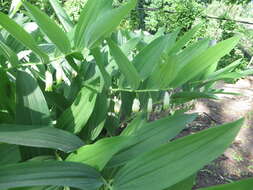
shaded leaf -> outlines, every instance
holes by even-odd
[[[139,74],[132,63],[131,63],[121,50],[117,45],[116,43],[111,40],[107,40],[108,44],[110,48],[110,52],[115,60],[117,64],[119,67],[119,69],[122,73],[126,79],[129,84],[135,89],[140,85],[141,79]]]
[[[24,4],[26,9],[31,13],[36,22],[43,31],[54,44],[58,47],[61,52],[66,54],[70,52],[71,50],[71,46],[69,40],[67,36],[61,28],[50,18],[43,12],[39,9],[36,7],[25,1],[23,1],[23,5]]]
[[[146,190],[161,190],[169,187],[192,175],[206,164],[210,162],[222,153],[230,144],[238,133],[243,122],[242,119],[232,123],[227,124],[206,130],[174,141],[163,145],[156,149],[147,153],[140,155],[126,164],[116,175],[114,180],[113,189],[118,190],[127,190],[131,189]]]
[[[98,141],[94,144],[84,146],[77,150],[77,152],[70,154],[66,160],[66,161],[79,162],[89,165],[101,171],[109,160],[111,159],[113,155],[117,153],[120,150],[127,146],[131,137],[127,137],[119,136],[117,137],[105,138]]]
[[[60,4],[58,0],[49,0],[49,2],[54,10],[54,13],[55,11],[57,17],[63,26],[66,31],[66,32],[70,32],[73,29],[74,25],[70,18],[67,14],[65,10],[63,9],[61,4]]]
[[[43,63],[48,63],[49,59],[47,55],[38,47],[33,37],[19,25],[11,19],[6,15],[0,12],[0,25],[5,29],[15,38],[27,47],[29,48],[40,57]]]
[[[62,129],[67,130],[73,133],[79,133],[85,125],[90,117],[93,111],[96,101],[97,93],[96,93],[92,90],[85,87],[83,87],[77,96],[73,103],[68,109],[64,111],[62,115],[58,118],[57,123],[57,127]]]
[[[103,183],[102,178],[98,172],[95,169],[83,164],[55,161],[47,161],[45,162],[29,162],[10,165],[0,166],[0,189],[5,189],[17,187],[23,187],[38,186],[47,185],[64,186],[68,186],[78,188],[82,190],[97,190]]]
[[[84,145],[84,144],[79,138],[72,134],[68,132],[48,126],[44,126],[40,127],[40,128],[28,125],[18,125],[4,124],[0,124],[0,142],[11,144],[21,145],[25,146],[34,147],[48,148],[60,150],[66,152],[71,152]]]

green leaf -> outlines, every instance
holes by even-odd
[[[108,11],[106,10],[111,9],[112,1],[113,0],[88,0],[88,1],[85,5],[81,13],[80,17],[76,26],[75,34],[74,39],[75,43],[75,48],[80,49],[80,50],[84,48],[87,43],[88,34],[89,36],[88,30],[93,23],[94,22],[96,22],[97,18],[100,16],[103,11]]]
[[[134,8],[136,4],[136,0],[131,0],[127,3],[118,8],[112,8],[112,0],[89,0],[84,8],[83,12],[82,12],[79,20],[77,26],[75,34],[75,46],[79,49],[83,49],[84,47],[89,48],[93,47],[96,43],[106,36],[107,36],[119,25],[121,21],[130,11],[130,10]]]
[[[90,34],[87,39],[87,46],[85,46],[89,48],[92,47],[95,43],[111,33],[120,23],[123,18],[128,14],[129,14],[132,9],[135,8],[135,7],[137,0],[129,0],[129,2],[122,6],[118,8],[107,10],[109,11],[104,11],[103,14],[99,15],[97,20],[94,22],[93,23],[90,28],[87,32]]]
[[[21,145],[25,146],[34,147],[48,148],[60,150],[66,152],[71,152],[75,150],[84,145],[82,141],[79,138],[72,134],[68,132],[48,126],[44,126],[40,127],[40,128],[29,125],[16,125],[4,124],[0,124],[0,142],[11,144]]]
[[[0,70],[0,107],[3,109],[7,110],[8,117],[13,118],[10,120],[14,120],[15,114],[15,107],[16,102],[15,97],[15,88],[14,83],[11,82],[6,71]],[[1,115],[0,119],[4,119],[3,115]]]
[[[252,189],[253,185],[253,178],[249,178],[247,179],[243,179],[232,183],[220,185],[205,188],[201,188],[197,190],[248,190]]]
[[[165,36],[161,36],[153,41],[147,46],[133,59],[132,63],[136,68],[140,75],[143,80],[145,80],[154,70],[156,66],[159,62],[164,50],[168,43],[168,38]]]
[[[86,164],[91,166],[95,168],[100,171],[103,170],[103,169],[106,164],[112,157],[115,154],[120,150],[129,145],[129,140],[132,138],[130,137],[119,136],[117,137],[105,138],[98,141],[95,144],[89,145],[84,146],[77,150],[77,152],[71,154],[66,160],[67,161],[78,162]]]
[[[102,75],[105,82],[105,88],[109,88],[111,85],[111,78],[109,74],[107,72],[105,68],[106,66],[104,61],[103,56],[101,53],[99,48],[95,48],[91,50],[92,55],[94,56],[96,63]]]
[[[68,186],[81,189],[82,190],[97,190],[103,183],[101,175],[95,169],[83,164],[74,163],[57,161],[48,161],[44,162],[29,162],[10,165],[0,166],[0,189],[6,189],[18,187],[26,187],[47,185],[64,186]]]
[[[15,145],[3,144],[0,143],[0,150],[1,154],[0,161],[0,165],[9,164],[17,163],[17,162],[21,161],[21,158],[18,146]]]
[[[146,190],[161,190],[170,187],[175,184],[190,176],[221,154],[230,144],[238,133],[243,122],[242,119],[235,122],[212,128],[174,141],[163,145],[156,149],[147,153],[141,155],[127,163],[124,167],[119,170],[115,177],[113,187],[114,190],[127,190],[131,189]]]
[[[0,12],[0,25],[5,29],[15,38],[27,47],[29,48],[35,53],[39,56],[43,63],[48,63],[49,59],[47,55],[38,47],[35,41],[32,36],[19,25],[11,19],[6,15]]]
[[[81,137],[83,137],[82,139],[94,141],[99,135],[102,131],[106,120],[109,107],[108,97],[106,93],[105,92],[101,92],[103,93],[98,94],[94,109],[92,114],[87,123],[87,125],[85,129],[81,132]]]
[[[59,49],[62,53],[66,54],[70,52],[71,52],[71,46],[69,40],[67,36],[61,28],[50,18],[43,12],[41,11],[36,7],[25,1],[23,1],[23,3],[25,7],[32,15],[36,22],[43,31],[48,37]]]
[[[141,38],[137,37],[131,39],[121,46],[121,48],[125,55],[128,55],[137,45],[141,40]]]
[[[135,158],[142,153],[147,152],[153,150],[163,144],[167,142],[176,136],[181,130],[185,128],[186,124],[191,122],[195,119],[196,115],[192,114],[194,115],[176,115],[168,117],[143,125],[140,129],[135,132],[136,133],[131,135],[135,137],[135,138],[132,142],[132,146],[128,147],[116,154],[108,164],[108,167],[113,167],[125,164],[127,162]]]
[[[146,118],[146,114],[145,114],[141,112],[127,125],[127,126],[120,135],[123,136],[129,136],[133,135],[139,130],[143,127],[145,127],[147,124],[148,123]]]
[[[190,92],[187,91],[183,92],[179,92],[172,95],[171,96],[171,100],[173,103],[180,104],[196,99],[204,98],[213,99],[219,99],[214,94],[210,93],[200,92],[194,91]]]
[[[225,74],[227,74],[234,69],[241,63],[241,59],[240,59],[238,60],[237,60],[225,67],[221,69],[220,69],[213,73],[208,76],[209,81],[210,79],[214,79],[221,76]]]
[[[17,57],[16,53],[11,50],[7,45],[0,40],[0,53],[5,56],[5,58],[9,61],[12,66],[12,67],[16,67],[19,63],[18,57]]]
[[[126,79],[129,84],[130,84],[132,88],[136,89],[139,87],[141,80],[139,73],[137,71],[134,66],[128,59],[117,45],[116,43],[111,40],[107,40],[110,50],[110,52],[115,60],[120,70]]]
[[[181,50],[192,38],[201,27],[201,24],[197,25],[183,35],[176,43],[173,47],[168,53],[170,54],[174,54]]]
[[[50,113],[49,109],[48,108],[47,103],[41,90],[36,80],[28,70],[26,71],[28,72],[22,71],[18,71],[17,75],[16,84],[16,95],[17,99],[16,112],[16,120],[17,124],[30,125],[37,125],[38,127],[41,125],[46,125],[51,124]]]
[[[73,133],[79,133],[85,125],[90,117],[93,111],[96,101],[97,93],[96,93],[92,90],[85,87],[83,87],[74,101],[74,103],[58,118],[57,123],[57,127],[62,129],[67,130]]]
[[[192,190],[192,188],[195,182],[196,175],[193,175],[189,177],[170,187],[171,188],[167,188],[164,190]]]
[[[201,72],[213,64],[215,64],[221,58],[232,50],[235,46],[238,43],[239,39],[238,37],[234,37],[223,41],[212,47],[203,52],[202,54],[197,57],[193,59],[187,64],[177,73],[177,77],[172,82],[171,86],[173,87],[177,87],[183,84],[191,79],[195,77]]]
[[[147,85],[148,88],[154,88],[163,89],[168,88],[168,86],[175,78],[176,77],[179,64],[175,56],[164,57],[164,63],[159,64],[156,68],[154,72],[153,72],[148,80]]]
[[[59,2],[58,0],[49,0],[49,2],[54,10],[55,13],[57,17],[63,26],[66,31],[66,32],[70,32],[74,27],[74,25],[69,16],[69,14],[68,16],[66,12],[62,7],[62,6]]]

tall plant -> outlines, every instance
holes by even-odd
[[[0,24],[3,28],[0,37],[1,104],[0,145],[0,189],[37,190],[61,189],[104,190],[156,190],[175,189],[186,190],[191,188],[197,171],[221,154],[234,139],[242,124],[242,120],[216,127],[179,139],[173,140],[188,123],[194,120],[195,114],[172,113],[161,119],[151,122],[147,120],[147,113],[152,112],[152,103],[164,100],[164,109],[170,109],[174,105],[202,97],[215,98],[215,92],[208,87],[216,81],[228,77],[241,77],[252,71],[240,73],[229,72],[239,61],[221,70],[216,70],[218,60],[234,48],[240,38],[233,37],[209,48],[209,40],[204,40],[187,47],[188,42],[200,27],[197,26],[178,39],[178,31],[165,35],[161,33],[151,36],[123,31],[115,31],[120,22],[136,5],[136,0],[131,0],[117,8],[113,8],[111,0],[89,0],[75,25],[56,0],[49,0],[57,16],[60,23],[55,22],[38,8],[25,1],[22,2],[34,22],[29,23],[29,31],[25,30],[26,24],[17,22],[0,12]],[[213,187],[213,189],[231,189],[239,186],[243,188],[252,187],[253,180],[249,179],[228,185]]]

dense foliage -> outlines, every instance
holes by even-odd
[[[217,99],[216,95],[224,92],[212,87],[218,80],[237,79],[252,74],[252,70],[235,70],[242,60],[236,60],[221,68],[217,66],[219,61],[236,47],[241,38],[233,34],[215,44],[208,38],[196,39],[204,24],[190,24],[179,29],[154,31],[154,35],[141,31],[130,31],[124,28],[121,21],[126,25],[126,16],[136,11],[137,0],[130,0],[119,4],[110,0],[88,0],[78,14],[69,16],[58,1],[49,0],[50,12],[45,13],[35,5],[25,1],[18,3],[9,11],[0,14],[0,90],[0,190],[60,190],[64,189],[101,190],[186,190],[192,189],[197,171],[222,154],[234,139],[243,123],[243,119],[206,130],[181,138],[175,137],[196,118],[196,114],[184,114],[186,110],[183,104],[199,98]],[[199,189],[204,190],[250,189],[253,184],[253,179],[246,179],[231,184]],[[164,111],[163,118],[152,121],[152,116]]]

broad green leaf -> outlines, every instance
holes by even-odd
[[[174,54],[180,51],[192,38],[201,27],[201,24],[197,25],[193,28],[184,34],[176,43],[172,49],[170,49],[168,53],[170,54]]]
[[[108,167],[113,167],[125,164],[127,162],[135,158],[142,153],[147,152],[153,150],[163,144],[167,142],[176,136],[181,130],[185,128],[187,124],[191,122],[195,119],[196,115],[192,114],[194,115],[176,115],[168,117],[149,123],[143,125],[140,129],[135,132],[136,133],[131,135],[135,137],[135,138],[132,142],[132,146],[128,147],[116,154],[108,164]]]
[[[177,62],[179,63],[178,68],[181,68],[191,61],[194,58],[200,55],[206,50],[207,50],[209,44],[209,40],[208,39],[204,39],[197,42],[192,45],[189,46],[180,52],[177,56]]]
[[[29,125],[18,125],[4,124],[0,124],[0,142],[11,144],[21,145],[25,146],[34,147],[48,148],[60,150],[66,152],[71,152],[75,150],[84,145],[82,141],[79,138],[72,134],[68,132],[49,126],[41,126],[40,128]]]
[[[146,125],[147,125],[147,123],[146,114],[145,114],[141,112],[127,125],[127,126],[123,131],[121,134],[121,136],[128,136],[133,135],[140,129]]]
[[[238,37],[234,37],[223,41],[212,47],[203,52],[202,54],[197,57],[193,59],[180,70],[177,74],[176,78],[172,82],[171,86],[173,87],[177,87],[183,84],[191,79],[195,77],[201,72],[213,64],[215,64],[221,58],[232,50],[235,46],[238,43],[239,39]]]
[[[66,54],[70,52],[71,50],[71,46],[69,40],[67,36],[61,28],[50,18],[43,12],[39,9],[36,7],[25,1],[23,1],[23,3],[25,7],[32,15],[36,22],[43,31],[48,37],[59,49],[62,53]]]
[[[57,127],[62,129],[67,130],[73,133],[79,133],[85,125],[90,117],[93,111],[96,101],[97,93],[96,93],[92,90],[85,87],[83,87],[79,93],[71,106],[61,115],[57,121]]]
[[[131,189],[146,190],[161,190],[170,187],[175,184],[192,175],[197,171],[223,153],[233,140],[239,131],[242,124],[244,123],[242,119],[235,122],[216,127],[188,136],[179,139],[169,143],[165,144],[154,150],[144,154],[141,154],[133,160],[129,162],[122,168],[118,172],[115,177],[113,187],[114,190],[127,190]]]
[[[0,105],[1,109],[7,110],[9,112],[6,112],[10,118],[13,118],[10,120],[13,120],[15,116],[15,95],[15,88],[14,83],[12,83],[8,77],[8,75],[6,71],[0,70]],[[1,115],[1,119],[5,120],[4,119],[3,115]]]
[[[213,79],[219,76],[226,74],[232,70],[236,67],[241,63],[241,59],[240,59],[238,60],[237,60],[225,67],[221,69],[220,69],[213,73],[208,76],[208,79]]]
[[[103,170],[103,169],[106,164],[112,157],[115,154],[120,150],[129,145],[129,141],[131,140],[131,137],[118,136],[118,137],[105,138],[98,141],[94,144],[84,146],[80,148],[74,153],[70,154],[67,158],[66,161],[77,162],[83,163],[93,167],[100,171]]]
[[[83,137],[82,139],[94,141],[100,134],[102,132],[107,116],[109,105],[107,94],[105,92],[101,92],[103,93],[98,94],[94,109],[92,114],[87,123],[87,125],[85,129],[81,132],[81,137]]]
[[[34,187],[27,187],[15,188],[10,189],[12,190],[63,190],[62,187],[48,186],[41,186],[37,187],[38,186]]]
[[[30,49],[39,56],[43,63],[48,63],[49,59],[47,55],[38,47],[33,37],[19,25],[11,19],[6,15],[0,12],[0,25],[5,29],[15,38],[23,44]]]
[[[183,92],[179,92],[172,95],[171,96],[171,100],[173,103],[180,104],[196,99],[204,98],[213,99],[218,99],[215,95],[211,93],[201,92],[194,91],[190,92],[187,91]]]
[[[153,88],[164,89],[168,88],[168,85],[174,80],[177,75],[178,68],[180,63],[177,60],[175,56],[164,57],[164,62],[158,65],[155,70],[151,75],[149,79],[148,78],[147,87],[149,88]]]
[[[95,59],[97,65],[102,75],[105,82],[105,88],[109,88],[111,85],[111,78],[109,74],[107,72],[105,68],[106,66],[104,61],[103,56],[101,53],[99,48],[93,48],[95,49],[91,50],[91,52]]]
[[[198,42],[197,42],[183,50],[177,55],[164,56],[164,62],[159,64],[151,75],[148,81],[147,86],[149,88],[156,88],[165,89],[169,87],[170,83],[174,80],[177,75],[178,71],[191,61],[194,58],[198,56],[202,53],[208,48],[209,40],[202,40]]]
[[[112,9],[110,9],[107,11],[101,11],[101,15],[98,15],[98,17],[96,21],[92,23],[92,24],[87,30],[88,35],[87,36],[86,46],[84,47],[90,48],[95,45],[96,42],[107,36],[119,25],[121,21],[135,6],[137,1],[135,0],[128,0],[130,1],[120,7]]]
[[[103,183],[102,178],[98,171],[93,168],[83,164],[74,163],[58,161],[48,161],[44,162],[28,162],[10,165],[0,166],[0,189],[6,189],[18,187],[23,187],[40,186],[47,185],[64,186],[68,186],[76,188],[83,190],[97,190]]]
[[[153,41],[147,46],[133,59],[132,63],[136,68],[140,75],[143,80],[145,80],[154,70],[156,66],[159,62],[165,48],[169,42],[168,38],[165,36],[161,36]]]
[[[77,24],[76,27],[74,39],[75,43],[75,48],[80,49],[80,50],[84,48],[87,43],[88,36],[90,35],[88,32],[88,31],[92,24],[96,22],[97,18],[104,12],[112,8],[112,0],[88,0],[88,1],[85,5],[82,11]]]
[[[166,35],[167,37],[168,42],[167,43],[166,48],[164,53],[168,55],[172,49],[174,46],[175,48],[175,45],[178,35],[180,31],[180,29],[176,29],[175,31]]]
[[[18,146],[14,145],[7,144],[1,143],[0,144],[0,151],[1,155],[0,160],[0,165],[9,164],[17,163],[17,162],[21,161],[21,158]]]
[[[67,14],[65,10],[63,9],[61,4],[60,4],[58,0],[49,0],[49,2],[54,10],[55,13],[57,17],[63,26],[66,31],[66,32],[70,32],[74,27],[74,25],[70,18]]]
[[[234,182],[227,184],[220,185],[204,188],[197,189],[200,190],[251,190],[253,186],[253,178],[247,178],[249,179],[244,179]]]
[[[12,67],[16,67],[19,63],[18,57],[17,56],[15,52],[10,49],[10,47],[9,47],[4,43],[0,40],[0,53],[5,56],[5,58],[9,61],[12,66]]]
[[[189,177],[168,188],[164,189],[165,190],[192,190],[192,188],[195,182],[196,175],[193,175]]]
[[[51,123],[50,114],[50,112],[48,108],[47,103],[41,90],[36,80],[28,70],[26,71],[28,72],[22,71],[18,71],[17,75],[16,84],[16,94],[17,98],[16,113],[16,120],[17,124],[30,125],[37,125],[38,127],[41,125],[47,125]]]
[[[130,84],[132,88],[136,89],[139,87],[141,80],[139,73],[137,71],[134,66],[128,59],[117,45],[116,43],[115,43],[111,40],[107,40],[108,44],[110,48],[110,52],[111,54],[115,60],[120,70],[126,79],[129,84]]]
[[[141,40],[141,38],[137,37],[131,39],[121,46],[121,50],[123,51],[125,55],[128,55],[137,45]]]

